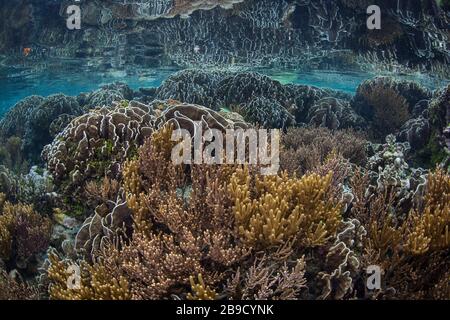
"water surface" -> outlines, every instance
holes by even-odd
[[[0,117],[16,103],[27,96],[34,95],[46,96],[58,93],[75,96],[81,93],[95,90],[103,85],[119,81],[126,83],[133,89],[148,87],[158,87],[168,77],[180,69],[174,68],[132,69],[124,70],[109,68],[102,69],[97,65],[76,60],[57,60],[46,63],[30,64],[19,66],[0,66]],[[307,85],[344,91],[351,94],[355,92],[359,84],[365,80],[384,74],[328,71],[324,70],[307,72],[292,70],[266,69],[257,70],[284,84],[290,83]],[[446,85],[446,81],[438,80],[423,74],[395,76],[398,78],[416,81],[429,88],[433,89]]]

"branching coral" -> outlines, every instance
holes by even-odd
[[[0,268],[0,300],[37,300],[39,296],[37,288],[24,282],[23,280],[15,276],[14,271],[9,274],[4,270]]]
[[[271,261],[271,257],[264,256],[255,260],[254,264],[247,270],[241,270],[240,267],[228,282],[224,292],[233,299],[248,300],[287,300],[298,299],[307,288],[305,276],[305,258],[301,257],[295,261],[290,262],[288,267],[287,262],[280,264],[275,261]]]
[[[0,222],[0,257],[6,261],[9,261],[21,268],[25,268],[30,260],[34,259],[34,255],[47,249],[50,240],[51,226],[49,219],[44,217],[33,211],[33,207],[29,205],[18,204],[14,205],[6,201],[1,207]]]
[[[280,164],[282,170],[286,170],[290,173],[296,173],[300,175],[313,170],[325,162],[333,152],[340,155],[352,163],[359,165],[364,165],[367,160],[367,154],[366,147],[368,143],[361,134],[351,130],[333,131],[323,128],[289,128],[286,134],[282,135],[282,148],[280,151]]]
[[[407,221],[410,225],[406,241],[406,250],[414,254],[423,254],[432,251],[443,250],[450,247],[450,176],[439,170],[434,173],[429,175],[427,183],[427,190],[424,199],[424,208],[422,212],[413,212],[410,216],[410,221]]]
[[[233,209],[239,233],[248,244],[263,248],[277,245],[295,236],[302,245],[311,246],[321,245],[334,235],[341,221],[341,206],[335,199],[328,198],[328,193],[331,183],[332,175],[331,173],[324,177],[314,174],[305,176],[300,179],[288,177],[286,173],[281,176],[252,177],[247,169],[240,169],[234,174],[229,185],[229,192],[234,203]]]
[[[352,180],[352,190],[354,197],[351,211],[363,224],[367,231],[367,236],[364,242],[364,253],[360,260],[364,266],[377,265],[381,268],[385,285],[379,291],[371,293],[371,298],[399,298],[420,299],[431,298],[446,294],[440,279],[449,266],[448,253],[448,192],[449,188],[448,177],[444,172],[438,170],[428,176],[424,195],[421,203],[416,203],[409,212],[404,213],[396,200],[395,190],[386,188],[381,192],[375,192],[368,187],[370,178],[358,172]]]
[[[205,285],[203,278],[201,274],[199,274],[197,278],[198,278],[198,285],[195,281],[193,276],[190,277],[191,288],[193,292],[193,294],[189,293],[187,296],[187,299],[192,300],[216,300],[217,296],[217,293],[208,286]]]
[[[97,263],[91,266],[84,262],[79,265],[66,261],[60,259],[54,252],[50,252],[49,257],[50,265],[47,271],[48,278],[51,282],[49,289],[50,298],[57,300],[125,300],[131,297],[126,278],[122,277],[115,278],[113,273],[105,268],[101,263]],[[76,268],[79,268],[79,274],[77,273]]]
[[[51,281],[50,291],[54,297],[84,298],[90,295],[95,299],[102,297],[95,287],[96,276],[96,272],[103,272],[104,268],[113,275],[115,279],[126,279],[131,297],[135,299],[157,299],[169,296],[185,294],[192,274],[201,274],[207,283],[214,286],[225,278],[224,271],[233,266],[245,255],[246,251],[238,242],[234,232],[232,211],[225,190],[233,169],[228,166],[210,168],[198,166],[187,168],[173,165],[170,159],[170,140],[172,129],[169,124],[152,135],[140,150],[138,158],[127,162],[122,179],[127,201],[120,204],[102,219],[99,213],[88,219],[77,237],[78,243],[89,248],[91,264],[83,267],[87,273],[80,296],[68,296],[59,276],[59,272],[52,269],[53,264],[59,271],[58,261],[53,259],[47,272]],[[131,208],[132,231],[128,234],[110,226],[122,220],[113,216],[115,212],[126,212],[127,207]],[[105,229],[111,229],[111,234],[105,234]]]

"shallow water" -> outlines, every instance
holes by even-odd
[[[58,60],[47,64],[30,67],[20,66],[0,67],[0,117],[19,101],[27,96],[34,95],[46,96],[58,93],[75,96],[81,93],[95,90],[103,85],[119,81],[125,83],[133,89],[156,87],[160,86],[165,79],[179,70],[175,68],[164,68],[119,70],[111,69],[103,70],[93,69],[77,60]],[[333,89],[353,94],[361,82],[379,75],[387,75],[402,79],[416,81],[429,88],[433,89],[443,86],[447,81],[440,79],[433,79],[430,75],[418,74],[408,75],[378,74],[366,72],[348,72],[324,70],[310,71],[310,72],[291,70],[269,69],[265,68],[253,70],[267,75],[283,84],[299,84]],[[248,71],[250,69],[242,68]]]
[[[52,94],[61,93],[68,95],[75,96],[83,92],[93,91],[103,85],[119,81],[126,83],[133,89],[137,89],[141,87],[158,87],[170,75],[178,70],[163,68],[159,69],[124,71],[119,70],[97,71],[87,70],[72,62],[68,62],[63,65],[53,65],[49,68],[38,69],[27,67],[6,67],[0,68],[0,116],[6,112],[16,103],[27,96],[34,95],[48,96]]]

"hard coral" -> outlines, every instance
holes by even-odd
[[[44,98],[37,96],[33,96],[25,99],[16,104],[5,116],[0,122],[0,137],[4,139],[14,136],[21,138],[23,142],[21,146],[24,158],[35,163],[39,162],[39,157],[43,147],[50,142],[53,138],[50,133],[50,128],[53,122],[62,115],[78,115],[82,114],[83,110],[78,103],[75,98],[66,96],[62,94],[57,94]]]
[[[260,258],[256,258],[252,265],[248,268],[244,269],[238,268],[234,275],[228,281],[225,290],[226,295],[232,299],[243,300],[291,300],[298,299],[307,289],[307,281],[305,275],[305,257],[303,256],[293,261],[274,261],[277,254],[281,254],[283,250],[282,248],[272,256],[266,255]]]
[[[130,293],[127,280],[123,277],[116,278],[114,273],[106,268],[102,263],[96,263],[91,266],[84,262],[79,264],[66,260],[61,260],[56,253],[50,251],[49,258],[50,265],[47,271],[48,277],[51,283],[49,289],[50,299],[61,300],[125,300],[130,298]],[[79,279],[73,278],[74,282],[72,283],[71,275],[73,275],[74,268],[80,268]],[[79,284],[75,282],[79,280]],[[73,287],[69,286],[71,283]]]
[[[197,278],[198,278],[198,285],[192,276],[190,278],[191,288],[193,292],[193,294],[188,293],[187,298],[189,300],[216,300],[217,296],[217,293],[208,286],[206,286],[203,279],[201,274],[199,274]]]
[[[33,210],[33,207],[29,205],[18,204],[14,205],[8,202],[4,202],[0,206],[0,258],[11,263],[11,264],[21,268],[26,268],[27,264],[33,260],[35,255],[47,249],[50,240],[51,228],[51,224],[48,218],[41,216]]]
[[[171,126],[166,126],[150,137],[141,149],[138,159],[128,161],[125,167],[123,181],[127,202],[122,205],[130,208],[133,221],[131,233],[127,234],[113,231],[111,237],[94,231],[101,225],[107,227],[109,221],[120,220],[114,218],[100,222],[99,217],[94,217],[86,224],[86,228],[94,237],[92,243],[98,243],[97,249],[90,252],[91,265],[85,268],[90,275],[86,276],[82,291],[74,298],[83,298],[91,294],[94,299],[98,297],[94,284],[91,268],[107,268],[115,279],[126,279],[132,299],[156,299],[185,293],[191,274],[202,274],[203,279],[213,286],[223,280],[225,276],[222,272],[236,264],[245,253],[243,246],[239,244],[234,233],[233,216],[225,190],[231,171],[226,166],[213,168],[194,166],[187,171],[177,169],[170,160],[170,148]],[[59,270],[58,261],[53,259],[47,272],[51,281],[50,291],[54,297],[66,297],[67,291],[63,290],[60,272],[55,272],[52,265]]]
[[[80,192],[79,188],[84,186],[84,184],[95,177],[107,175],[113,178],[120,176],[120,167],[126,158],[136,153],[138,148],[151,133],[153,129],[153,118],[149,109],[144,106],[125,102],[123,103],[115,104],[113,108],[101,108],[93,110],[73,120],[55,139],[52,144],[46,146],[43,152],[43,157],[47,162],[49,171],[53,174],[56,184],[63,187],[68,191]]]
[[[407,250],[414,254],[423,254],[432,251],[444,250],[450,247],[450,176],[439,170],[429,175],[427,183],[427,190],[425,194],[422,212],[413,212],[410,217],[408,232],[405,246]]]
[[[312,170],[324,163],[329,156],[334,152],[353,163],[359,165],[364,165],[367,161],[367,154],[366,147],[368,143],[365,139],[363,135],[351,130],[340,130],[334,131],[324,128],[289,128],[286,133],[281,136],[282,148],[280,151],[280,164],[282,170],[286,170],[290,173],[296,173],[300,175]]]
[[[229,192],[234,203],[233,209],[239,234],[247,244],[260,248],[266,248],[296,238],[301,245],[308,246],[315,246],[323,244],[334,235],[341,221],[341,211],[340,204],[336,201],[327,197],[332,177],[331,173],[323,178],[315,174],[305,176],[300,179],[296,178],[289,178],[286,173],[281,176],[252,177],[247,170],[238,170],[232,177],[229,187]]]
[[[18,277],[14,271],[9,274],[4,270],[0,268],[0,300],[38,300],[39,296],[37,288],[33,286],[28,284]]]
[[[325,127],[332,130],[350,128],[360,129],[364,127],[365,123],[364,119],[355,113],[355,112],[350,106],[349,102],[340,100],[340,99],[330,97],[321,99],[314,104],[308,111],[307,122],[308,120],[310,125],[320,127]]]

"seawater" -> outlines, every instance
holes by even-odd
[[[37,66],[0,66],[0,118],[20,100],[31,95],[47,96],[58,93],[75,96],[83,92],[93,91],[104,85],[120,81],[125,83],[133,89],[159,87],[167,77],[182,69],[177,67],[129,69],[131,70],[109,69],[105,70],[91,69],[78,61],[71,60]],[[271,68],[257,69],[251,69],[245,68],[246,71],[256,71],[266,75],[284,84],[298,84],[332,89],[354,94],[359,84],[376,76],[393,76],[400,79],[415,81],[431,89],[439,88],[446,84],[449,80],[436,79],[429,75],[420,73],[403,75],[363,72],[351,72],[327,70],[303,71]]]

